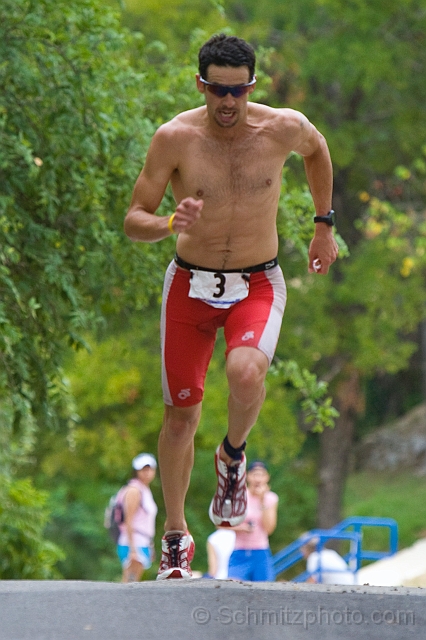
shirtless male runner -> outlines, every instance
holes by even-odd
[[[277,109],[247,101],[255,87],[255,55],[251,46],[239,37],[221,35],[213,36],[200,50],[196,87],[204,96],[206,105],[182,113],[160,127],[152,138],[144,166],[136,182],[130,207],[125,220],[125,232],[132,241],[155,242],[177,233],[176,254],[165,275],[161,321],[162,377],[165,412],[157,449],[166,511],[165,533],[162,540],[162,555],[157,579],[190,578],[194,544],[185,520],[184,508],[194,457],[194,436],[200,420],[205,376],[212,355],[217,329],[223,326],[226,342],[226,372],[229,389],[227,434],[214,455],[218,485],[209,510],[210,517],[216,526],[235,526],[244,520],[247,506],[245,442],[256,421],[265,397],[264,381],[277,344],[286,298],[286,290],[282,272],[277,262],[278,240],[276,221],[283,165],[292,150],[302,156],[317,216],[314,235],[309,248],[309,271],[326,274],[339,253],[332,229],[332,166],[326,141],[304,115],[291,109]],[[155,215],[169,182],[177,205],[170,217]]]

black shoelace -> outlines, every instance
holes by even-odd
[[[168,540],[168,544],[169,548],[171,554],[172,566],[175,567],[179,566],[178,561],[179,563],[179,554],[178,556],[179,550],[180,536],[176,536]]]
[[[237,468],[234,466],[228,466],[228,484],[224,500],[231,499],[233,494],[235,485],[237,481],[238,474],[237,472]]]

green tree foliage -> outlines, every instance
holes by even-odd
[[[0,579],[6,580],[19,579],[47,579],[58,578],[59,574],[55,567],[58,561],[64,557],[58,547],[44,538],[44,532],[50,515],[46,508],[47,494],[36,490],[30,480],[13,480],[0,474],[0,535],[1,543],[0,566]]]
[[[353,228],[353,222],[359,215],[363,205],[357,200],[358,191],[371,188],[375,180],[390,176],[398,164],[409,163],[419,155],[425,137],[418,133],[425,130],[426,86],[418,80],[426,70],[425,38],[426,16],[424,0],[408,0],[402,4],[394,0],[350,3],[339,0],[305,0],[295,3],[284,3],[271,0],[259,4],[251,0],[231,0],[226,5],[227,16],[238,32],[255,44],[274,47],[268,71],[272,78],[271,103],[278,106],[287,105],[305,112],[328,139],[335,169],[335,203],[342,216],[339,229],[350,246],[359,239]]]
[[[335,374],[348,363],[356,367],[365,377],[381,371],[394,373],[408,365],[410,356],[417,347],[414,338],[414,330],[425,315],[424,264],[414,246],[423,244],[416,235],[419,226],[416,215],[409,216],[397,211],[389,204],[374,202],[370,214],[359,226],[364,238],[352,252],[350,260],[343,262],[340,268],[342,275],[341,280],[311,278],[305,279],[293,278],[288,281],[292,303],[288,305],[284,322],[285,339],[280,342],[283,358],[296,353],[298,362],[326,377],[330,370],[332,359],[337,358]],[[409,235],[412,231],[414,244],[409,243]]]
[[[80,332],[96,329],[103,314],[121,310],[129,304],[141,308],[159,288],[161,273],[154,265],[162,264],[170,250],[168,243],[144,247],[143,256],[138,246],[130,244],[122,232],[122,221],[134,181],[142,165],[146,146],[158,122],[158,112],[166,119],[171,108],[183,108],[187,95],[177,107],[171,89],[180,79],[161,45],[147,46],[141,36],[131,36],[119,27],[118,15],[95,0],[74,0],[70,3],[47,0],[5,0],[1,8],[0,39],[0,82],[7,89],[0,98],[0,124],[2,136],[0,155],[0,321],[2,329],[0,337],[0,397],[8,396],[12,402],[17,428],[23,415],[30,409],[42,424],[51,421],[65,394],[60,369],[66,345],[76,348],[84,344]]]
[[[123,133],[122,117],[126,111],[127,104],[111,104],[107,95],[107,78],[125,79],[124,69],[114,62],[125,44],[113,29],[114,23],[111,13],[96,13],[95,7],[85,1],[66,6],[56,2],[4,2],[1,17],[1,58],[6,61],[1,68],[1,84],[9,89],[1,97],[1,124],[2,128],[0,224],[1,240],[1,343],[2,367],[1,390],[7,390],[16,405],[18,398],[26,398],[43,420],[51,418],[49,408],[60,395],[59,369],[65,341],[74,346],[81,344],[79,332],[83,327],[94,326],[97,305],[100,300],[99,282],[101,274],[112,271],[115,235],[107,226],[105,212],[117,194],[117,185],[111,174],[122,171],[118,158],[109,156],[110,147]]]
[[[361,239],[351,253],[351,258],[340,265],[338,277],[325,279],[292,277],[288,279],[290,303],[284,319],[283,334],[287,338],[280,343],[278,352],[284,359],[290,355],[327,381],[335,404],[340,413],[335,430],[323,432],[320,436],[320,458],[318,518],[320,527],[330,527],[342,517],[341,502],[348,466],[349,454],[355,434],[356,422],[365,411],[365,388],[368,382],[374,387],[375,376],[393,375],[409,367],[411,356],[417,351],[416,331],[419,324],[425,317],[424,258],[424,212],[413,200],[402,210],[385,201],[363,194],[369,201],[368,213],[358,224]]]
[[[131,28],[142,32],[150,42],[158,40],[168,44],[171,49],[177,51],[180,56],[184,56],[191,40],[191,34],[201,30],[208,30],[209,34],[227,27],[226,15],[221,0],[171,0],[166,4],[160,3],[156,0],[124,0],[123,5],[123,22]]]
[[[63,359],[68,349],[84,346],[83,332],[100,330],[102,318],[120,309],[143,307],[158,290],[162,275],[159,267],[167,258],[168,244],[145,247],[143,258],[139,247],[130,244],[122,232],[122,220],[146,147],[156,125],[150,118],[158,106],[165,114],[175,100],[166,90],[168,77],[180,83],[162,46],[147,46],[141,36],[131,36],[119,26],[119,16],[97,1],[5,0],[0,7],[0,83],[5,89],[0,97],[1,146],[0,153],[0,434],[2,446],[2,479],[6,482],[33,450],[38,427],[60,426],[62,417],[71,419],[74,410],[62,369]],[[31,495],[43,512],[41,497],[34,491]],[[153,74],[153,65],[164,73]]]
[[[137,85],[142,78],[127,63],[128,38],[117,30],[117,17],[97,4],[84,0],[67,3],[50,1],[5,0],[0,7],[0,83],[5,89],[0,98],[0,125],[2,142],[0,153],[0,390],[2,457],[2,483],[14,483],[10,476],[19,461],[30,453],[37,425],[44,427],[55,422],[61,413],[71,413],[61,369],[63,354],[67,344],[77,348],[82,342],[80,331],[95,327],[103,307],[114,302],[117,281],[121,280],[123,267],[117,258],[121,235],[117,231],[118,216],[122,211],[126,185],[135,166],[132,162],[137,129],[134,115],[137,111]],[[27,486],[27,498],[33,501],[34,513],[24,500],[19,507],[24,488],[17,485],[10,495],[1,520],[11,550],[15,544],[18,556],[9,562],[14,577],[43,576],[41,556],[46,555],[45,578],[55,555],[39,538],[47,518],[42,495]],[[10,533],[12,514],[16,519],[16,533]],[[140,127],[139,146],[143,143],[145,127]],[[119,98],[110,100],[113,91]]]
[[[103,319],[119,311],[124,320],[129,308],[143,309],[158,293],[166,261],[171,258],[171,241],[149,246],[131,245],[122,232],[122,218],[149,140],[155,128],[177,112],[202,103],[193,81],[197,49],[205,34],[195,32],[188,51],[176,65],[172,52],[158,41],[147,43],[143,36],[120,29],[117,14],[93,0],[75,0],[71,3],[23,0],[6,0],[1,9],[0,50],[5,63],[0,68],[2,85],[9,87],[0,99],[0,121],[4,143],[0,155],[2,190],[0,196],[0,302],[1,342],[0,400],[3,411],[2,437],[11,470],[32,451],[38,426],[60,425],[64,416],[71,431],[48,432],[39,442],[37,455],[45,454],[42,467],[45,477],[55,478],[54,512],[62,526],[58,538],[67,550],[79,548],[82,534],[93,541],[92,552],[100,551],[104,541],[90,517],[105,492],[102,483],[121,480],[130,458],[142,448],[153,448],[160,421],[159,369],[154,377],[154,355],[141,349],[139,366],[117,356],[117,343],[105,343],[102,363],[108,362],[108,375],[94,356],[85,355],[88,376],[71,380],[82,422],[73,427],[75,409],[62,368],[67,349],[88,347],[83,336],[101,331]],[[283,418],[289,425],[287,440],[283,437],[283,451],[297,451],[298,436],[295,421],[283,400]],[[270,394],[279,402],[285,392],[276,381]],[[224,430],[224,407],[212,402],[212,417],[217,409]],[[172,204],[169,192],[162,207],[165,213]],[[270,422],[274,413],[271,403],[264,408]],[[199,437],[211,444],[202,424]],[[79,576],[72,566],[68,566],[67,576]],[[277,454],[259,442],[260,451]],[[83,380],[85,391],[78,392]]]
[[[326,380],[353,366],[365,377],[380,371],[394,372],[406,366],[415,345],[410,334],[423,315],[423,221],[419,202],[410,213],[410,203],[424,192],[424,157],[412,163],[422,141],[412,122],[424,123],[424,85],[417,81],[425,60],[418,47],[424,36],[424,12],[411,0],[402,7],[391,4],[350,5],[333,0],[305,0],[295,5],[272,2],[218,2],[175,0],[167,5],[128,2],[124,23],[131,25],[130,12],[142,16],[133,24],[144,32],[131,34],[119,27],[119,15],[95,0],[4,0],[0,10],[0,79],[7,90],[0,97],[0,125],[3,145],[0,150],[0,383],[1,439],[6,470],[11,473],[35,448],[37,427],[68,420],[67,430],[44,431],[37,441],[37,483],[52,490],[49,503],[54,515],[48,534],[67,551],[60,568],[65,577],[114,579],[119,572],[112,547],[100,525],[107,498],[126,480],[131,457],[142,450],[154,451],[162,414],[157,307],[164,267],[174,251],[171,239],[154,245],[131,244],[122,234],[122,218],[154,128],[180,111],[202,104],[193,81],[198,46],[215,31],[226,30],[248,38],[258,48],[259,82],[254,98],[302,109],[327,137],[336,169],[336,195],[342,216],[338,226],[348,240],[356,238],[349,222],[367,212],[357,231],[358,247],[333,279],[306,274],[306,247],[312,232],[310,193],[286,171],[279,214],[280,254],[289,290],[289,303],[277,352],[278,365],[268,379],[268,395],[257,426],[250,438],[248,456],[271,460],[273,488],[281,493],[280,527],[272,541],[276,547],[314,523],[313,469],[291,465],[304,439],[298,424],[328,425],[336,415],[313,371]],[[226,430],[226,389],[221,336],[207,380],[205,407],[196,442],[197,453],[187,512],[192,532],[202,541],[211,530],[206,511],[215,484],[211,453]],[[78,352],[63,374],[64,357],[70,346]],[[128,321],[135,310],[144,316],[143,328]],[[168,191],[160,213],[169,213],[174,204]],[[163,517],[159,480],[153,487]],[[41,497],[29,492],[34,502],[46,513]],[[297,175],[301,166],[294,157],[288,162]],[[392,177],[389,172],[397,164],[405,165]],[[98,343],[95,334],[108,338]]]

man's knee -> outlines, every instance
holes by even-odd
[[[201,413],[201,404],[188,407],[178,407],[166,406],[165,408],[164,419],[162,429],[162,435],[170,439],[179,441],[192,439],[197,429]]]
[[[264,383],[268,367],[268,363],[266,355],[256,349],[241,348],[233,350],[228,356],[227,369],[227,373],[230,390],[233,395],[242,402],[247,403],[251,403],[264,393]]]

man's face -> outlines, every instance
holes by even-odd
[[[246,112],[248,97],[254,90],[255,85],[249,87],[247,93],[237,98],[228,93],[223,97],[218,97],[211,92],[208,87],[201,82],[199,74],[197,74],[197,87],[200,92],[204,93],[207,110],[210,117],[222,128],[233,128],[245,116]],[[249,71],[247,66],[236,67],[224,66],[219,66],[211,64],[207,70],[207,78],[203,78],[211,83],[229,86],[241,85],[250,82]]]

